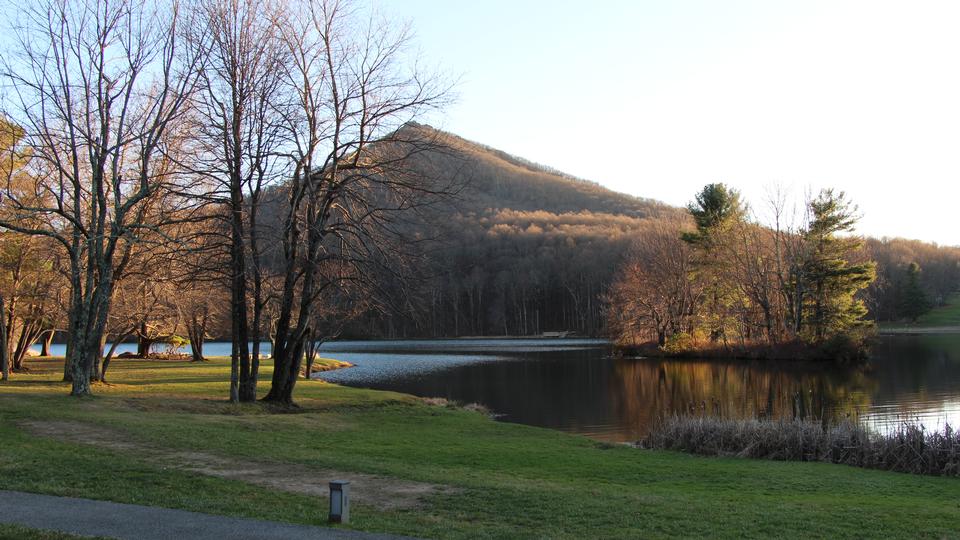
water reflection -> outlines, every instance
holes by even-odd
[[[321,355],[354,362],[358,367],[319,375],[334,382],[484,404],[509,421],[566,430],[614,441],[636,440],[646,434],[652,424],[663,415],[688,412],[719,414],[729,417],[815,418],[833,421],[850,417],[883,431],[904,420],[920,421],[933,428],[947,422],[960,427],[960,335],[883,336],[876,345],[870,367],[865,370],[830,369],[820,365],[768,362],[669,361],[649,359],[613,359],[608,344],[597,340],[452,340],[337,342],[325,344]],[[229,355],[230,343],[210,343],[205,348],[210,355]],[[62,354],[62,346],[54,346],[52,354]]]
[[[870,368],[849,370],[806,364],[769,362],[670,361],[657,359],[614,359],[607,347],[551,350],[549,346],[523,351],[502,351],[491,345],[486,362],[457,362],[448,369],[410,373],[391,369],[389,378],[350,381],[349,370],[341,372],[339,382],[484,404],[502,415],[503,420],[572,431],[607,440],[626,441],[642,437],[661,416],[680,413],[717,414],[729,417],[811,418],[831,421],[852,418],[884,431],[904,419],[919,420],[932,427],[947,421],[960,426],[960,336],[926,336],[885,336],[877,346]],[[344,351],[328,355],[362,364],[371,355]],[[378,346],[389,350],[387,342]],[[429,351],[436,359],[438,350]]]
[[[614,364],[615,376],[611,380],[611,394],[617,395],[619,425],[609,425],[609,436],[641,437],[657,419],[671,414],[698,414],[717,415],[730,418],[810,418],[836,420],[845,417],[855,417],[869,406],[869,396],[875,383],[861,372],[845,372],[825,369],[820,366],[802,366],[779,363],[724,363],[697,361],[617,360]]]

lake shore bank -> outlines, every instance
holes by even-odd
[[[628,345],[614,345],[615,354],[627,357],[672,359],[767,361],[812,363],[848,365],[861,365],[869,359],[869,342],[841,341],[812,345],[799,340],[775,344],[759,343],[737,344],[710,343],[681,347],[661,346],[654,342]]]
[[[0,486],[4,489],[102,499],[306,524],[325,525],[325,493],[321,479],[333,473],[369,487],[357,490],[350,528],[436,538],[478,538],[686,537],[695,536],[730,537],[808,536],[814,523],[818,534],[833,537],[862,537],[864,529],[886,536],[955,536],[960,530],[955,518],[960,482],[834,465],[697,457],[671,452],[640,450],[545,429],[497,422],[482,414],[454,407],[433,405],[409,395],[344,387],[316,381],[301,381],[297,386],[298,410],[280,413],[263,404],[233,405],[227,402],[229,363],[225,358],[203,363],[116,360],[111,385],[96,385],[94,399],[76,400],[65,395],[60,361],[38,361],[30,374],[20,374],[0,388]],[[396,494],[383,500],[371,496],[381,491]]]
[[[885,335],[915,335],[938,334],[960,334],[960,326],[892,326],[888,327],[880,326],[878,329],[878,334]]]

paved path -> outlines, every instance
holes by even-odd
[[[399,540],[403,537],[319,527],[213,515],[172,509],[76,498],[51,496],[0,490],[0,523],[15,524],[31,528],[51,530],[86,536],[98,536],[121,539],[154,540],[186,540],[190,539],[213,540],[231,539],[304,540],[308,539],[337,540]],[[324,511],[322,501],[318,501],[318,512]]]

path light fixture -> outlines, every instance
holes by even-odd
[[[349,519],[349,481],[337,480],[329,481],[330,497],[329,522],[334,523],[348,523]]]

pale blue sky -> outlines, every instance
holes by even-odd
[[[806,188],[830,186],[847,191],[864,213],[860,230],[866,234],[900,236],[960,244],[960,111],[960,2],[804,1],[513,1],[371,0],[389,14],[412,21],[424,60],[461,77],[457,103],[431,122],[444,129],[628,193],[684,205],[703,184],[721,180],[741,189],[758,208],[773,183],[792,186],[798,198]]]

